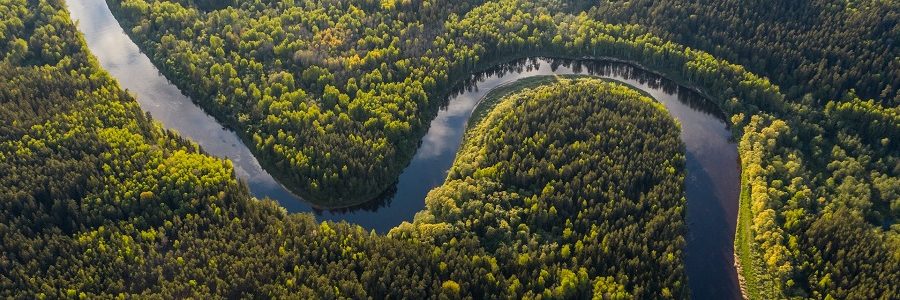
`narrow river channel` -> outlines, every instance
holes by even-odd
[[[105,0],[66,0],[71,15],[84,35],[89,48],[103,66],[122,86],[133,94],[142,108],[165,126],[198,143],[207,153],[232,160],[238,177],[247,182],[253,195],[259,198],[268,197],[277,201],[290,212],[315,212],[320,220],[348,221],[383,233],[404,221],[412,220],[414,214],[424,208],[424,199],[428,191],[442,184],[459,148],[468,120],[479,101],[491,90],[501,85],[532,76],[559,74],[581,74],[617,80],[644,91],[663,104],[681,124],[681,138],[686,147],[687,177],[686,181],[688,230],[686,256],[686,269],[693,297],[697,299],[738,299],[740,295],[734,263],[733,244],[737,212],[740,173],[736,145],[730,141],[731,134],[717,109],[701,96],[660,76],[624,63],[588,60],[577,61],[542,58],[524,59],[504,64],[475,75],[457,87],[433,121],[413,159],[398,179],[397,183],[383,198],[359,207],[332,211],[319,211],[286,189],[265,170],[233,131],[226,129],[194,103],[165,78],[124,32],[109,10]]]

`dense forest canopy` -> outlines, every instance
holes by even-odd
[[[129,33],[136,37],[164,73],[183,90],[202,103],[207,110],[228,125],[236,128],[263,163],[274,169],[274,174],[304,197],[322,206],[340,207],[365,202],[382,193],[395,179],[412,155],[429,117],[437,107],[436,95],[447,85],[450,62],[440,49],[431,44],[447,31],[440,29],[448,15],[465,12],[478,4],[465,1],[415,2],[405,1],[376,1],[290,2],[272,1],[234,3],[242,9],[217,3],[123,1],[110,3],[114,11],[128,17],[122,18]]]
[[[897,48],[900,43],[900,5],[895,1],[839,1],[821,0],[799,1],[682,1],[678,0],[660,1],[603,1],[590,8],[590,13],[613,23],[627,23],[644,25],[660,36],[705,50],[718,57],[725,58],[769,77],[788,89],[787,93],[790,97],[799,99],[808,93],[817,105],[824,105],[823,100],[838,99],[848,90],[853,89],[863,97],[880,99],[886,106],[900,106],[900,62],[897,58]]]
[[[549,273],[585,270],[589,279],[604,275],[623,285],[636,298],[685,297],[687,288],[683,270],[684,226],[684,157],[677,126],[660,104],[628,87],[592,79],[548,79],[548,83],[527,81],[523,87],[539,85],[533,88],[513,88],[512,94],[495,96],[498,103],[478,124],[471,128],[444,185],[430,192],[426,200],[426,210],[417,215],[412,225],[405,223],[391,231],[391,235],[415,236],[419,239],[443,241],[461,236],[479,241],[486,253],[492,253],[500,266],[518,266],[520,271],[514,276],[524,283]]]
[[[5,38],[33,45],[47,39],[60,42],[59,53],[30,50],[2,57],[2,112],[15,122],[3,124],[0,233],[3,243],[0,265],[0,292],[3,296],[47,298],[157,296],[165,298],[257,296],[439,298],[508,296],[513,297],[679,297],[687,294],[683,269],[683,160],[676,125],[656,103],[623,86],[591,80],[566,80],[506,97],[472,132],[450,179],[427,198],[428,210],[384,237],[347,223],[316,223],[310,214],[288,215],[272,201],[254,199],[235,178],[230,162],[209,157],[141,114],[136,102],[97,66],[59,2],[22,2],[0,4],[0,12],[16,12],[19,29]],[[512,149],[504,140],[531,141],[530,147]],[[493,156],[480,155],[484,149],[506,149]],[[574,123],[586,125],[579,131],[565,130]]]
[[[762,298],[876,296],[898,294],[899,285],[879,282],[897,282],[899,265],[896,223],[900,206],[899,116],[897,109],[898,5],[897,1],[805,1],[786,3],[773,9],[767,2],[724,1],[715,3],[667,1],[590,2],[580,1],[456,1],[451,5],[430,1],[379,1],[242,2],[216,10],[204,9],[189,1],[109,1],[132,34],[171,78],[203,75],[218,63],[232,63],[238,78],[261,78],[216,89],[182,84],[183,88],[207,99],[226,99],[206,107],[215,112],[238,104],[251,106],[218,114],[225,121],[247,113],[246,135],[256,135],[257,149],[270,147],[284,151],[322,147],[336,159],[335,151],[350,151],[345,142],[323,143],[309,128],[360,124],[343,135],[355,141],[384,140],[389,147],[360,150],[385,163],[384,174],[395,174],[411,152],[406,149],[442,97],[440,88],[475,69],[516,56],[531,55],[612,57],[632,61],[699,89],[718,102],[738,138],[743,174],[742,208],[736,245],[749,295]],[[268,82],[284,73],[293,73],[295,87],[309,98],[299,110],[338,118],[346,111],[350,122],[304,119],[305,123],[253,107],[273,107],[258,97],[243,98],[227,91]],[[333,190],[324,179],[348,162],[328,158],[316,161],[319,172],[305,172],[298,185]],[[850,252],[849,244],[816,244],[854,233],[862,233],[863,247]],[[414,94],[399,87],[421,86],[427,100],[373,101],[373,95],[399,100]],[[367,177],[351,166],[339,181],[342,188],[353,189],[346,179]],[[264,160],[286,164],[292,157],[260,149]],[[274,122],[299,128],[258,126]],[[380,182],[364,183],[377,190]]]
[[[386,188],[412,156],[417,143],[452,83],[496,62],[529,55],[610,57],[634,62],[703,92],[722,108],[739,144],[742,170],[741,212],[735,245],[750,298],[890,298],[900,293],[900,127],[900,49],[900,4],[896,1],[715,1],[478,1],[308,0],[304,1],[108,0],[126,30],[167,77],[222,122],[236,129],[265,165],[289,185],[318,204],[340,206],[365,201]],[[383,237],[346,223],[316,223],[310,215],[287,215],[272,202],[254,200],[234,177],[231,163],[201,154],[197,147],[154,124],[92,59],[59,0],[2,0],[0,27],[0,239],[0,291],[50,297],[158,293],[164,297],[296,294],[324,297],[556,296],[685,297],[681,252],[683,244],[683,159],[672,122],[644,98],[621,86],[586,80],[568,80],[506,96],[469,134],[446,183],[429,195],[425,212]],[[631,154],[647,161],[630,161]]]

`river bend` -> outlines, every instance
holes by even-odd
[[[174,85],[167,80],[124,32],[103,0],[66,0],[72,18],[77,21],[91,51],[107,71],[136,98],[141,108],[166,127],[199,144],[207,153],[232,160],[237,176],[248,184],[254,197],[268,197],[277,201],[290,212],[314,211],[321,220],[348,221],[382,233],[404,221],[411,221],[415,213],[422,210],[427,192],[443,183],[459,148],[468,120],[479,101],[491,90],[498,86],[531,76],[581,74],[621,81],[648,94],[664,105],[681,126],[681,138],[686,147],[687,245],[685,262],[690,287],[695,299],[736,299],[741,297],[734,266],[733,243],[737,215],[740,173],[736,147],[720,111],[705,98],[658,75],[621,62],[585,60],[578,61],[541,58],[524,59],[499,65],[487,71],[475,74],[455,88],[432,122],[414,157],[384,198],[358,207],[329,211],[318,211],[285,188],[266,171],[234,132],[225,128],[188,98]]]

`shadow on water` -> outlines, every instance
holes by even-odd
[[[536,58],[516,60],[473,75],[451,89],[450,96],[443,99],[439,111],[432,121],[413,158],[393,186],[374,201],[358,206],[334,210],[318,210],[287,190],[265,170],[233,131],[224,128],[165,78],[124,32],[110,12],[104,0],[66,0],[70,13],[85,37],[89,48],[106,70],[134,95],[143,110],[166,127],[199,144],[206,152],[232,161],[237,176],[249,186],[252,194],[259,198],[267,197],[277,201],[290,212],[314,212],[320,220],[347,221],[383,233],[404,221],[409,221],[425,207],[424,199],[429,191],[443,183],[459,148],[470,116],[481,99],[491,90],[501,85],[532,76],[581,74],[620,81],[644,92],[663,104],[681,126],[681,139],[685,144],[688,180],[686,180],[688,236],[686,266],[690,286],[699,299],[732,299],[738,290],[733,263],[733,236],[736,219],[740,171],[738,167],[736,145],[730,141],[730,133],[719,109],[700,95],[656,74],[622,62],[595,60],[575,60]]]
[[[685,266],[694,299],[741,299],[739,284],[736,276],[722,276],[735,272],[733,247],[721,246],[721,240],[733,241],[735,229],[733,226],[722,226],[726,224],[731,225],[730,216],[724,205],[720,202],[716,191],[704,187],[714,186],[714,179],[700,166],[697,158],[689,151],[686,155],[686,167],[689,171],[686,178],[687,215],[688,229]]]
[[[326,212],[333,215],[350,214],[363,211],[372,212],[376,212],[380,209],[391,205],[393,199],[396,195],[398,190],[396,181],[377,197],[364,203],[352,206],[341,208],[328,209],[312,208],[316,215],[322,216]]]
[[[501,77],[513,73],[525,73],[533,71],[541,67],[541,62],[549,62],[550,70],[556,73],[559,68],[569,69],[571,73],[595,76],[604,78],[615,77],[637,82],[655,90],[660,90],[667,94],[678,95],[678,100],[693,109],[712,115],[721,120],[725,120],[725,115],[719,106],[696,92],[662,76],[656,73],[638,68],[630,64],[622,62],[609,60],[549,58],[539,57],[528,57],[519,59],[490,68],[481,73],[475,74],[450,90],[451,98],[466,92],[477,91],[478,83],[492,77]],[[444,107],[448,101],[443,101]]]

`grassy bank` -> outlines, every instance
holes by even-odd
[[[760,293],[758,289],[758,269],[753,265],[751,242],[753,238],[751,230],[752,216],[750,204],[750,189],[746,182],[746,174],[741,174],[741,187],[739,208],[734,245],[735,249],[735,256],[740,284],[745,298],[756,299],[760,299]]]

